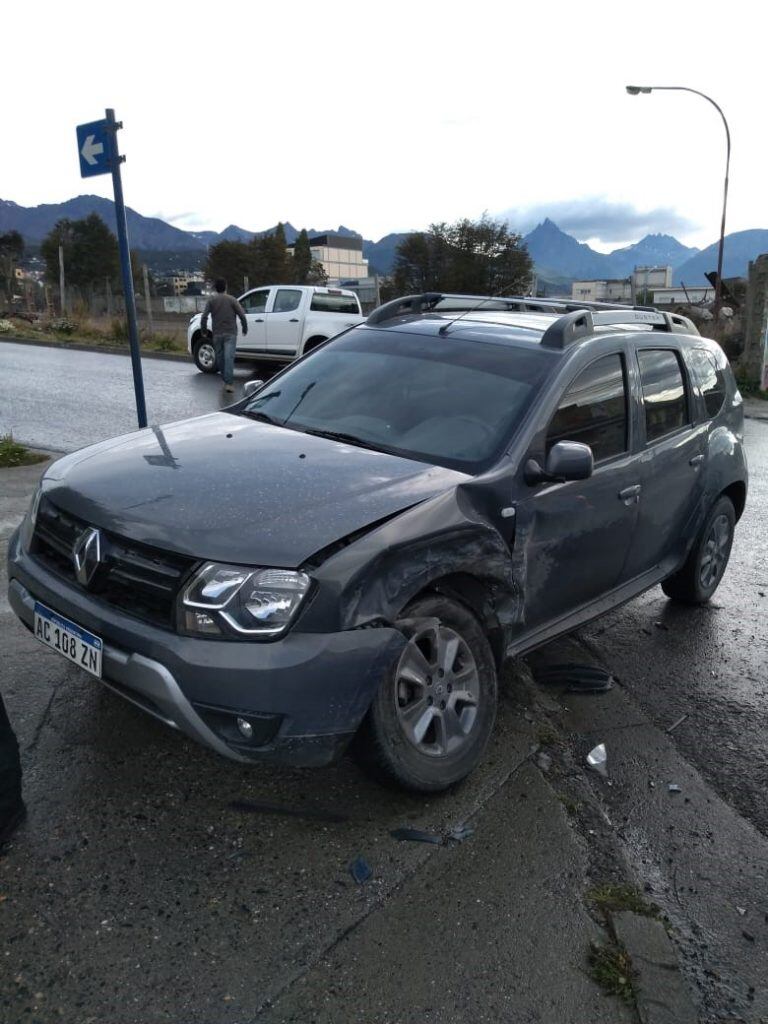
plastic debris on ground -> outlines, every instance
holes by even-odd
[[[437,845],[443,844],[443,837],[438,834],[422,830],[409,827],[402,827],[390,831],[390,835],[395,839],[399,841],[406,841],[419,842]]]
[[[599,744],[592,749],[587,755],[586,760],[587,765],[599,774],[607,777],[607,752],[605,744]]]
[[[349,872],[357,884],[362,884],[369,880],[373,874],[373,870],[362,856],[358,856],[349,866]]]
[[[596,665],[567,662],[543,667],[534,673],[534,678],[539,685],[545,685],[566,686],[566,692],[581,693],[597,693],[606,692],[611,689],[615,681],[612,675],[604,669]]]
[[[447,838],[455,842],[462,842],[474,835],[475,831],[474,827],[468,824],[460,824],[449,831]]]
[[[681,787],[677,784],[670,783],[668,786],[668,791],[671,793],[681,793],[682,791]]]

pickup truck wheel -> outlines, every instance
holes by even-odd
[[[715,502],[682,569],[662,583],[663,592],[672,600],[691,605],[699,605],[707,602],[713,595],[723,576],[728,563],[734,536],[735,512],[733,504],[729,498],[722,496]]]
[[[477,619],[463,605],[439,595],[430,595],[417,600],[407,608],[397,625],[409,639],[405,648],[380,687],[352,747],[365,769],[382,781],[421,793],[439,792],[464,779],[480,761],[493,728],[497,699],[497,680],[493,653]]]
[[[306,354],[327,340],[325,337],[316,336],[308,339],[306,342],[303,349],[302,354]]]
[[[195,340],[193,340],[193,356],[196,366],[201,372],[208,373],[215,373],[217,370],[217,363],[216,352],[212,340],[208,337],[204,337],[197,335]]]

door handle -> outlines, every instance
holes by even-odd
[[[261,318],[256,318],[252,321],[255,323],[263,323],[265,319]]]
[[[689,465],[694,466],[701,464],[704,460],[704,454],[699,454],[689,459]]]
[[[623,489],[618,493],[618,498],[623,501],[628,502],[633,498],[638,499],[642,489],[640,483]]]
[[[290,322],[293,323],[297,323],[300,322],[298,318],[292,318],[288,321]]]

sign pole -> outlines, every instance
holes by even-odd
[[[122,127],[122,122],[115,121],[114,109],[106,109],[106,134],[109,146],[109,161],[113,184],[118,241],[132,364],[138,423],[140,428],[147,427],[147,420],[135,301],[125,209],[120,170],[120,164],[126,159],[119,155],[116,132]]]

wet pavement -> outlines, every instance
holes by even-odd
[[[0,347],[0,435],[11,432],[19,441],[53,451],[70,451],[100,440],[137,429],[137,423],[131,364],[129,356],[1,342]],[[274,364],[237,363],[235,374],[236,392],[234,396],[223,395],[221,377],[199,372],[191,359],[170,359],[149,358],[142,360],[148,422],[164,423],[219,409],[239,397],[241,384],[257,375],[263,377],[274,370]]]
[[[550,662],[573,656],[607,665],[620,681],[607,695],[586,697],[535,688],[519,665],[505,672],[498,726],[486,762],[457,792],[429,799],[401,795],[372,784],[351,761],[316,772],[232,765],[155,722],[39,646],[9,613],[0,559],[0,685],[22,745],[30,818],[0,865],[0,1021],[213,1024],[254,1020],[382,1024],[423,1021],[612,1024],[634,1019],[629,1007],[601,993],[585,975],[588,943],[607,940],[585,896],[593,885],[630,878],[662,909],[702,1021],[768,1021],[768,819],[768,422],[746,424],[752,486],[727,576],[709,607],[681,610],[655,590],[536,656]],[[134,427],[127,358],[2,344],[0,348],[0,428],[40,446],[73,447]],[[220,384],[184,362],[145,361],[149,417],[167,420],[220,407]],[[39,468],[0,472],[0,544],[20,520]],[[397,843],[389,831],[405,825],[443,833],[468,821],[476,834],[460,844]],[[601,740],[608,746],[609,776],[603,779],[583,769],[585,751]],[[373,868],[372,879],[358,886],[348,867],[360,855]],[[238,799],[276,806],[292,816],[235,809]]]

